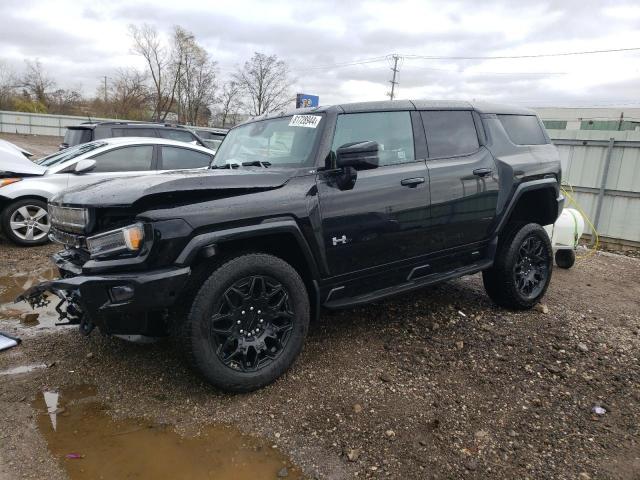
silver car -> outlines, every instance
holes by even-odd
[[[0,227],[6,238],[19,245],[29,246],[47,243],[50,226],[46,208],[49,199],[66,188],[93,183],[107,178],[153,174],[163,171],[182,169],[207,168],[213,160],[214,152],[206,148],[173,140],[153,138],[122,137],[94,141],[66,149],[33,162],[20,155],[0,157]]]

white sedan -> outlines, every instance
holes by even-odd
[[[121,137],[100,140],[75,146],[53,154],[33,162],[21,155],[0,154],[0,227],[6,238],[18,245],[30,246],[43,244],[48,241],[49,221],[46,208],[48,200],[66,188],[93,183],[108,178],[154,174],[163,171],[183,169],[208,168],[214,158],[214,152],[206,148],[182,142],[156,138]]]

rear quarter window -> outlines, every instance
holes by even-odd
[[[548,142],[538,119],[535,115],[506,115],[502,114],[497,116],[502,124],[507,134],[513,143],[519,145],[539,145],[548,143]]]

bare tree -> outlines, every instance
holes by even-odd
[[[201,123],[201,117],[210,111],[208,107],[214,101],[217,85],[216,80],[216,63],[210,59],[208,54],[197,42],[191,33],[178,26],[174,29],[174,45],[175,61],[178,65],[173,66],[178,75],[179,120],[194,125]]]
[[[7,109],[12,108],[13,97],[15,96],[18,83],[15,73],[6,63],[0,61],[0,109]]]
[[[153,118],[159,121],[165,121],[168,113],[172,108],[174,103],[180,74],[181,62],[175,62],[175,56],[163,43],[159,37],[156,29],[150,25],[144,24],[140,27],[133,25],[128,26],[133,40],[133,51],[143,57],[147,64],[153,85],[154,101]]]
[[[221,93],[218,98],[219,106],[219,119],[223,128],[228,124],[235,125],[235,118],[241,106],[240,99],[240,94],[241,94],[239,86],[235,81],[229,81],[223,85]]]
[[[244,64],[243,68],[238,70],[233,77],[246,97],[247,105],[250,114],[255,116],[279,111],[294,99],[289,93],[291,85],[287,65],[275,55],[268,56],[262,53],[255,52],[252,58]]]
[[[82,96],[78,89],[57,89],[48,94],[48,111],[59,114],[67,115],[79,113],[78,110],[83,100]]]
[[[19,82],[20,86],[28,93],[32,100],[40,103],[46,106],[48,105],[48,95],[51,89],[55,88],[55,81],[47,75],[40,61],[37,59],[34,61],[26,60],[26,68],[24,73]]]
[[[134,120],[141,120],[147,118],[147,111],[152,100],[152,96],[147,85],[148,75],[133,68],[118,70],[115,77],[111,79],[108,89],[108,96],[109,100],[107,105],[110,109],[109,115],[113,115],[117,118],[122,118]]]

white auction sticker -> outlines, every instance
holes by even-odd
[[[321,116],[307,115],[294,115],[290,121],[289,126],[301,127],[312,128],[316,128],[318,125],[322,117]]]

